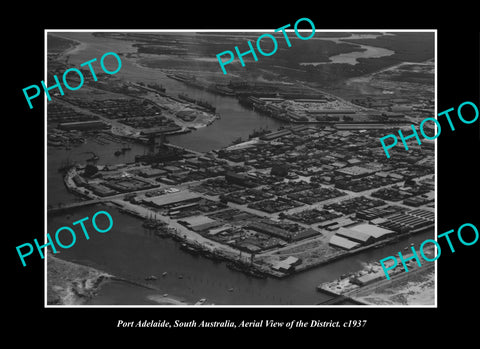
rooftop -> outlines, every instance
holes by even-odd
[[[366,224],[360,224],[349,228],[355,231],[369,235],[377,239],[386,235],[395,233],[393,231],[386,229],[373,225],[365,223]]]
[[[179,191],[181,192],[172,193],[159,196],[150,198],[145,198],[143,201],[154,205],[159,207],[184,201],[189,200],[196,199],[200,199],[199,195],[189,191]]]

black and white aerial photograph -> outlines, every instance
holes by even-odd
[[[435,30],[347,31],[316,31],[310,39],[311,29],[295,32],[292,26],[283,33],[271,31],[258,42],[264,32],[255,30],[97,31],[46,31],[46,86],[56,85],[55,75],[63,87],[49,90],[51,99],[46,104],[46,227],[53,240],[59,227],[69,227],[77,234],[75,242],[65,229],[55,241],[57,254],[47,248],[45,306],[172,306],[357,307],[368,306],[397,307],[436,306],[436,263],[414,258],[435,258],[434,243],[419,247],[426,239],[434,239],[436,216],[435,140],[408,138],[425,118],[435,116],[436,36]],[[390,134],[398,137],[398,144],[385,151],[379,139]],[[425,123],[422,130],[429,136],[435,134],[435,123]],[[402,130],[408,150],[403,145],[398,130]],[[59,249],[57,241],[68,247]]]

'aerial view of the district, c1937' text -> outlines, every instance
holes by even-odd
[[[271,32],[279,44],[275,55],[254,59],[253,54],[243,55],[244,67],[237,58],[222,71],[216,55],[237,46],[243,51],[264,32],[251,30],[101,31],[46,31],[46,85],[56,84],[54,78],[73,66],[83,72],[84,85],[78,90],[51,90],[52,100],[46,103],[46,158],[47,230],[52,235],[59,227],[68,226],[78,232],[75,247],[46,254],[46,306],[162,306],[167,305],[190,306],[432,306],[436,305],[435,262],[419,266],[411,259],[406,273],[400,261],[387,280],[379,260],[402,252],[406,260],[422,241],[435,237],[435,141],[408,142],[408,151],[401,145],[390,149],[388,159],[379,138],[403,130],[406,136],[412,133],[411,125],[435,114],[435,31],[318,31],[308,40],[299,39],[292,30],[286,30],[292,47],[287,46],[282,33]],[[108,233],[83,237],[81,226],[71,224],[102,210],[110,214],[114,224]],[[96,70],[96,82],[84,62],[100,57],[109,51],[121,58],[121,68],[115,75]],[[424,125],[425,134],[435,134],[433,126]],[[93,232],[92,221],[85,221],[85,229]],[[263,51],[271,52],[265,39]],[[435,251],[424,249],[427,256]],[[72,86],[76,75],[70,74]]]

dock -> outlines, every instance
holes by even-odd
[[[325,294],[331,296],[331,298],[323,302],[318,303],[315,305],[363,305],[366,304],[359,301],[344,295],[334,293],[334,292],[318,287],[317,286],[317,291]]]
[[[62,204],[55,207],[51,207],[47,209],[47,213],[50,214],[56,214],[70,211],[71,210],[79,207],[83,207],[93,205],[100,203],[105,203],[111,201],[107,199],[91,199],[93,200],[88,200],[79,202],[75,202],[67,204]]]

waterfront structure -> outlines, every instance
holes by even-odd
[[[89,130],[108,129],[111,127],[110,126],[104,122],[99,120],[89,120],[87,121],[66,122],[58,124],[58,128],[64,130]]]
[[[359,247],[361,244],[352,240],[343,237],[339,235],[333,235],[328,243],[334,247],[338,247],[340,248],[348,251]]]

